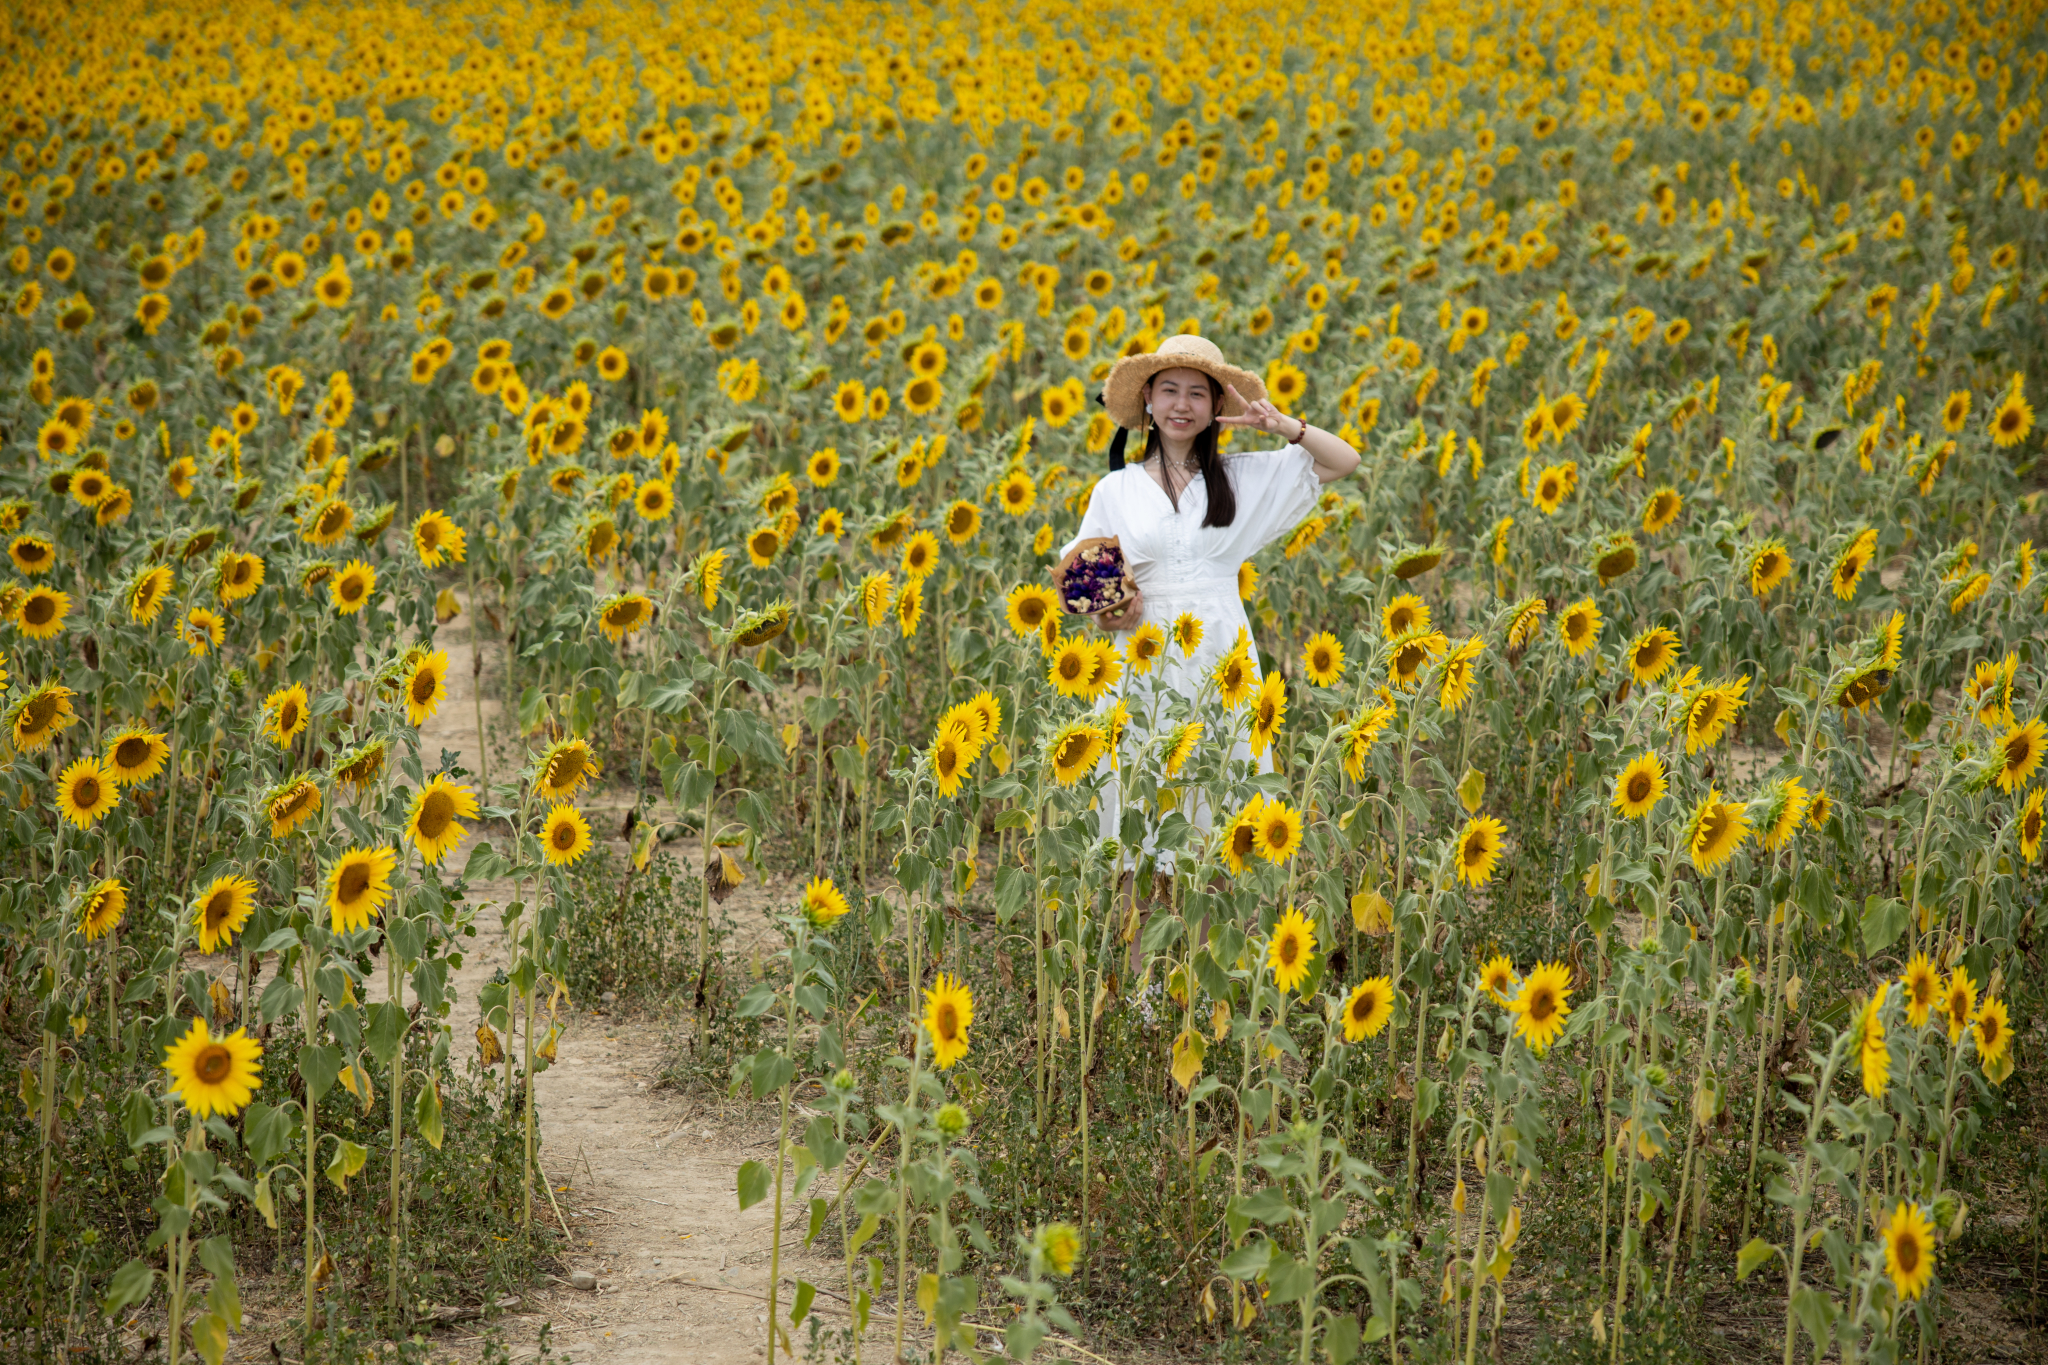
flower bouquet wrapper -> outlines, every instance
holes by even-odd
[[[1067,613],[1092,617],[1120,607],[1137,595],[1138,586],[1126,567],[1117,536],[1081,540],[1052,570],[1055,588]]]

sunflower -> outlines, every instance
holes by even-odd
[[[119,787],[111,774],[96,757],[87,756],[78,759],[65,768],[58,780],[57,802],[60,814],[84,831],[120,802]]]
[[[1488,816],[1471,818],[1458,837],[1455,852],[1455,872],[1458,880],[1474,887],[1483,886],[1491,879],[1503,847],[1505,826],[1498,818]]]
[[[1747,557],[1746,577],[1753,594],[1759,598],[1765,597],[1788,578],[1792,570],[1792,560],[1783,543],[1773,540],[1754,546]]]
[[[931,1041],[933,1062],[940,1069],[948,1069],[968,1053],[970,1045],[968,1031],[973,1022],[973,1002],[971,993],[964,981],[941,972],[925,994],[926,1010],[922,1024]]]
[[[355,512],[344,499],[330,498],[317,507],[301,530],[302,539],[318,547],[330,547],[342,541],[352,529],[355,519]]]
[[[1571,489],[1563,465],[1550,465],[1541,470],[1534,481],[1530,495],[1532,503],[1546,515],[1554,515]]]
[[[1530,596],[1517,603],[1512,610],[1505,639],[1508,649],[1512,652],[1522,650],[1535,638],[1548,611],[1548,605],[1545,599],[1539,596]]]
[[[1174,641],[1181,650],[1184,657],[1191,657],[1200,644],[1203,637],[1203,622],[1189,612],[1182,612],[1174,620],[1172,630]]]
[[[1365,762],[1378,738],[1395,713],[1392,704],[1384,704],[1373,708],[1362,710],[1352,719],[1346,731],[1343,763],[1347,774],[1354,781],[1363,781]]]
[[[1444,662],[1440,678],[1439,702],[1445,712],[1456,713],[1471,696],[1475,681],[1475,661],[1485,648],[1484,637],[1475,636],[1460,642],[1451,649]]]
[[[1284,802],[1262,802],[1254,825],[1255,851],[1269,862],[1276,864],[1283,863],[1297,852],[1301,844],[1303,823],[1301,813]]]
[[[1941,987],[1939,975],[1924,950],[1915,954],[1908,962],[1899,982],[1903,990],[1908,1023],[1914,1027],[1924,1026],[1940,999]]]
[[[947,798],[957,795],[967,770],[973,759],[972,746],[959,734],[951,728],[943,727],[927,752],[940,795]]]
[[[1410,594],[1401,594],[1394,597],[1382,610],[1382,632],[1384,640],[1393,641],[1415,631],[1429,631],[1431,623],[1430,609],[1420,597]]]
[[[1676,663],[1681,647],[1678,636],[1668,628],[1658,627],[1639,634],[1627,648],[1625,658],[1631,674],[1636,681],[1643,684],[1653,683]]]
[[[1252,722],[1248,738],[1251,751],[1255,756],[1263,756],[1271,745],[1275,734],[1285,718],[1286,696],[1284,680],[1276,673],[1267,675],[1262,679],[1254,705]]]
[[[139,624],[152,625],[160,614],[174,584],[173,570],[168,565],[157,565],[140,570],[130,583],[125,593],[130,618]]]
[[[1683,497],[1673,488],[1665,485],[1651,493],[1644,506],[1640,522],[1642,530],[1648,534],[1657,534],[1674,523],[1682,511]]]
[[[2036,789],[2029,796],[2018,817],[2020,833],[2020,846],[2023,858],[2030,864],[2039,860],[2043,842],[2044,808],[2044,789]]]
[[[1378,1036],[1393,1014],[1394,994],[1389,976],[1367,978],[1353,989],[1345,1001],[1343,1009],[1343,1030],[1347,1042],[1356,1042]]]
[[[407,722],[415,727],[421,726],[435,714],[448,692],[446,680],[449,668],[449,659],[446,651],[436,651],[420,657],[413,665],[404,686]]]
[[[442,774],[431,778],[415,795],[407,818],[406,835],[416,847],[427,865],[434,865],[466,836],[467,830],[457,820],[477,818],[479,808],[475,793]]]
[[[1237,574],[1237,587],[1241,601],[1250,601],[1257,594],[1259,579],[1258,569],[1249,561],[1245,561],[1240,564]]]
[[[269,694],[264,703],[264,721],[261,732],[280,747],[288,747],[296,737],[309,727],[310,707],[306,689],[303,684],[293,684]]]
[[[1576,657],[1585,653],[1597,644],[1602,622],[1601,612],[1590,596],[1564,609],[1559,621],[1559,634],[1570,655]]]
[[[1168,733],[1164,747],[1163,769],[1168,778],[1176,778],[1193,755],[1199,743],[1203,729],[1203,723],[1199,721],[1183,721]]]
[[[334,770],[336,780],[347,785],[360,795],[383,771],[387,750],[385,742],[378,740],[348,751],[337,759]]]
[[[330,584],[330,599],[340,615],[351,615],[361,610],[370,600],[375,590],[376,574],[373,567],[361,560],[350,560]]]
[[[1887,1086],[1889,1071],[1889,1049],[1886,1040],[1886,1030],[1880,1015],[1890,983],[1880,983],[1867,1001],[1858,1018],[1858,1047],[1863,1086],[1867,1095],[1881,1098]]]
[[[1404,582],[1411,581],[1439,565],[1447,552],[1444,546],[1437,544],[1419,549],[1406,549],[1396,556],[1392,563],[1390,571],[1396,579]]]
[[[650,599],[639,593],[623,593],[607,598],[599,604],[598,625],[604,636],[615,644],[621,642],[626,635],[633,634],[645,627],[652,618],[654,609]]]
[[[1794,777],[1775,784],[1764,806],[1762,841],[1766,850],[1775,851],[1784,846],[1805,822],[1812,798],[1798,778]]]
[[[1225,706],[1234,710],[1252,695],[1258,681],[1258,674],[1245,648],[1237,647],[1230,650],[1217,665],[1213,674],[1220,698]]]
[[[1669,790],[1662,759],[1653,751],[1646,751],[1628,764],[1616,779],[1611,804],[1625,818],[1634,819],[1646,816]]]
[[[1988,1072],[2004,1056],[2011,1043],[2011,1033],[2007,1008],[2003,1002],[1994,998],[1986,1001],[1976,1012],[1971,1032],[1979,1054]]]
[[[1291,992],[1297,989],[1310,971],[1316,945],[1315,926],[1290,904],[1275,925],[1266,956],[1266,965],[1273,971],[1275,984],[1282,992]]]
[[[586,819],[574,805],[559,801],[552,806],[545,820],[539,837],[543,856],[548,863],[555,866],[565,866],[579,860],[592,846],[591,829]]]
[[[318,786],[308,778],[290,780],[264,794],[263,803],[270,820],[273,838],[283,838],[310,820],[322,809],[322,798]]]
[[[1133,671],[1139,675],[1146,675],[1164,654],[1166,647],[1165,634],[1156,623],[1148,621],[1139,626],[1132,634],[1128,647],[1128,651]]]
[[[1479,989],[1491,996],[1503,1006],[1508,1005],[1519,989],[1517,975],[1509,958],[1504,955],[1497,955],[1482,964],[1479,977]]]
[[[903,551],[900,568],[907,580],[921,581],[930,576],[936,569],[939,557],[938,539],[929,531],[919,531],[910,538]]]
[[[1918,1204],[1901,1202],[1883,1230],[1885,1271],[1901,1299],[1918,1299],[1932,1280],[1934,1268],[1934,1230]]]
[[[1521,1036],[1531,1051],[1539,1055],[1548,1049],[1563,1031],[1565,1021],[1570,1012],[1568,1000],[1571,993],[1569,969],[1563,963],[1539,963],[1523,981],[1520,991],[1508,1007],[1515,1016],[1515,1032]]]
[[[1395,643],[1388,662],[1390,680],[1397,686],[1410,689],[1418,684],[1421,670],[1430,662],[1443,656],[1449,648],[1448,641],[1441,631],[1411,631]]]
[[[1101,729],[1085,723],[1073,722],[1064,727],[1056,734],[1048,747],[1048,755],[1059,785],[1070,785],[1079,780],[1098,763],[1106,747],[1107,737]]]
[[[981,512],[977,505],[964,499],[953,502],[946,511],[944,524],[948,540],[956,546],[964,544],[973,539],[981,528]]]
[[[2048,720],[2037,717],[2022,725],[2015,725],[1999,740],[2000,764],[1996,780],[2001,790],[2011,794],[2024,789],[2043,760],[2044,747],[2048,747]]]
[[[998,484],[996,494],[998,504],[1005,513],[1014,517],[1026,515],[1034,509],[1037,497],[1037,487],[1032,478],[1021,470],[1013,470]]]
[[[170,1076],[170,1089],[190,1112],[203,1119],[217,1114],[231,1118],[247,1106],[260,1088],[262,1047],[241,1029],[217,1039],[211,1035],[204,1019],[194,1018],[183,1036],[166,1049],[164,1067]]]
[[[1848,601],[1855,597],[1860,578],[1874,559],[1877,542],[1877,532],[1872,528],[1865,528],[1840,553],[1830,571],[1830,586],[1837,600]]]
[[[45,683],[18,699],[7,711],[7,723],[15,748],[22,753],[34,753],[48,745],[55,735],[77,723],[79,719],[70,701],[77,693],[59,684]]]
[[[1333,686],[1341,680],[1344,670],[1344,650],[1336,637],[1328,632],[1319,632],[1311,637],[1303,647],[1302,662],[1304,671],[1312,684],[1321,687]]]
[[[865,385],[858,378],[842,382],[835,393],[834,408],[841,420],[849,423],[858,422],[866,413],[868,404]]]
[[[51,541],[41,536],[25,533],[16,537],[9,545],[9,556],[18,571],[30,576],[35,576],[48,572],[56,563],[55,549]]]
[[[669,484],[662,479],[650,478],[640,485],[634,496],[634,510],[644,521],[659,521],[667,519],[674,509],[675,499]]]
[[[1750,679],[1745,675],[1732,683],[1721,683],[1702,688],[1688,703],[1683,714],[1686,750],[1689,755],[1716,744],[1746,705],[1745,696]]]
[[[127,786],[147,781],[162,771],[170,752],[170,746],[162,735],[144,726],[132,723],[115,733],[107,742],[105,765],[107,776],[118,785]]]
[[[1049,617],[1060,609],[1059,598],[1050,588],[1034,584],[1026,584],[1018,587],[1006,596],[1005,605],[1008,624],[1018,636],[1034,635]]]
[[[216,566],[218,594],[222,602],[231,604],[249,598],[260,588],[265,578],[265,565],[263,560],[255,554],[227,550],[222,552]]]
[[[1959,1044],[1967,1027],[1976,1014],[1977,988],[1965,967],[1958,965],[1942,985],[1935,1008],[1942,1017],[1951,1045]]]
[[[1945,429],[1952,434],[1960,431],[1967,421],[1972,405],[1972,393],[1968,390],[1957,390],[1951,392],[1944,404],[1942,415],[1942,422]]]
[[[1592,565],[1600,583],[1604,587],[1634,570],[1638,563],[1638,548],[1631,533],[1622,530],[1609,537],[1595,548]]]
[[[839,509],[828,507],[819,514],[815,526],[815,534],[819,536],[830,536],[835,543],[843,536],[845,528],[844,515]]]
[[[840,456],[836,448],[827,446],[813,453],[806,463],[806,475],[814,487],[822,489],[836,482],[841,466]]]
[[[2020,392],[2014,390],[2009,392],[1993,413],[1987,429],[1995,445],[2002,448],[2018,445],[2029,433],[2033,423],[2032,409]]]
[[[862,614],[867,626],[872,629],[880,626],[887,617],[894,599],[894,588],[892,576],[884,572],[868,574],[862,581],[859,592]],[[1046,617],[1045,629],[1056,629],[1057,622],[1052,617]]]
[[[1721,801],[1717,789],[1711,788],[1695,809],[1687,842],[1691,860],[1696,870],[1703,875],[1710,874],[1734,856],[1750,830],[1746,804]]]
[[[224,874],[210,883],[194,902],[195,929],[201,953],[212,954],[224,945],[230,944],[246,923],[252,911],[257,885],[253,879]]]
[[[106,878],[90,888],[80,902],[78,910],[78,923],[88,942],[96,941],[117,927],[124,917],[127,901],[126,889],[120,881]]]
[[[48,640],[63,632],[72,601],[67,593],[42,586],[30,587],[22,597],[13,614],[13,623],[19,632],[31,639]]]
[[[394,849],[380,847],[375,849],[352,848],[340,856],[330,868],[327,883],[327,906],[330,912],[332,932],[339,934],[366,928],[379,913],[392,894],[390,877],[398,858]]]
[[[1243,875],[1248,859],[1256,853],[1258,840],[1257,823],[1265,799],[1255,791],[1245,805],[1234,818],[1225,832],[1222,850],[1228,868],[1232,876]]]
[[[850,908],[846,897],[830,879],[813,878],[806,885],[802,900],[801,911],[807,921],[816,929],[827,929],[848,913]]]
[[[994,739],[1001,732],[1002,712],[1000,701],[989,691],[984,689],[957,709],[974,720],[977,728],[977,745],[983,745]]]

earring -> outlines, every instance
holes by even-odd
[[[1153,408],[1152,404],[1148,402],[1145,408],[1146,413],[1149,415],[1153,412]]]

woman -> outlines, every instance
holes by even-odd
[[[1196,335],[1174,335],[1152,353],[1123,357],[1107,376],[1101,402],[1120,428],[1110,452],[1111,471],[1095,484],[1077,537],[1060,552],[1062,557],[1084,538],[1116,536],[1139,593],[1116,613],[1098,616],[1099,625],[1124,637],[1149,621],[1166,634],[1170,645],[1149,676],[1125,675],[1133,721],[1128,738],[1142,743],[1144,719],[1157,711],[1167,689],[1191,700],[1207,686],[1215,667],[1249,625],[1238,589],[1239,567],[1310,514],[1324,484],[1353,473],[1361,459],[1348,441],[1276,409],[1257,375],[1227,364],[1214,343]],[[1285,438],[1280,449],[1219,455],[1216,438],[1225,425]],[[1117,788],[1113,776],[1100,801],[1102,837],[1114,837],[1120,827]],[[1173,642],[1176,622],[1185,616],[1200,623],[1200,642],[1191,655]],[[1144,447],[1136,464],[1123,463],[1125,430],[1140,430]],[[1202,801],[1189,816],[1207,830],[1211,814]],[[1249,744],[1240,739],[1234,755],[1249,762]],[[1102,700],[1112,706],[1121,689]]]

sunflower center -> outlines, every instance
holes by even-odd
[[[1632,803],[1640,803],[1648,799],[1654,784],[1647,773],[1636,773],[1630,780],[1626,790],[1627,799]]]
[[[1987,1014],[1980,1019],[1980,1028],[1982,1032],[1985,1046],[1988,1050],[1997,1042],[1999,1035],[1998,1023],[1995,1016]]]
[[[551,844],[559,851],[566,851],[574,847],[577,841],[577,831],[572,822],[565,820],[556,825],[551,834]]]
[[[90,809],[98,805],[101,794],[100,784],[96,778],[86,776],[79,779],[73,790],[73,803],[83,809]]]
[[[1920,1249],[1917,1237],[1908,1232],[1898,1236],[1894,1244],[1894,1254],[1902,1273],[1910,1275],[1917,1269],[1920,1258]]]
[[[2008,769],[2017,768],[2027,763],[2032,753],[2032,742],[2030,736],[2020,733],[2003,746]]]
[[[223,890],[216,893],[207,901],[203,911],[204,919],[209,931],[216,932],[231,916],[234,906],[234,899],[231,891]]]
[[[54,598],[40,594],[30,598],[23,608],[23,620],[31,626],[42,626],[54,618],[56,604]]]
[[[139,737],[130,737],[117,744],[114,753],[114,759],[117,766],[125,770],[129,770],[139,767],[145,763],[151,751],[151,747],[146,739]]]
[[[1291,967],[1297,962],[1300,956],[1300,947],[1299,940],[1290,934],[1283,937],[1280,943],[1279,952],[1280,960],[1283,966]]]
[[[444,791],[431,792],[422,805],[420,813],[416,821],[416,829],[419,836],[427,840],[437,840],[444,835],[453,819],[454,799]]]
[[[279,719],[279,729],[287,733],[297,728],[299,718],[299,712],[295,702],[287,702],[280,708]]]
[[[352,905],[362,899],[370,884],[372,871],[367,863],[355,862],[347,865],[342,869],[337,886],[337,898],[343,905]]]
[[[423,669],[414,675],[410,688],[410,696],[415,704],[423,706],[432,700],[437,689],[438,680],[431,670]]]
[[[1068,681],[1077,680],[1082,674],[1084,666],[1083,660],[1077,655],[1067,655],[1060,660],[1060,671],[1062,678]]]
[[[943,1041],[951,1042],[958,1035],[958,1017],[956,1007],[948,1001],[938,1007],[935,1016],[935,1033]]]
[[[1539,1024],[1547,1022],[1556,1012],[1556,999],[1548,988],[1541,988],[1532,993],[1526,1015],[1532,1023]]]
[[[1463,852],[1463,861],[1468,866],[1473,866],[1483,862],[1489,851],[1484,838],[1475,837],[1465,844]]]
[[[203,1049],[194,1060],[194,1073],[200,1081],[208,1085],[220,1085],[233,1071],[233,1057],[227,1048],[219,1044],[212,1044]]]
[[[1360,995],[1352,1003],[1351,1016],[1354,1021],[1362,1023],[1370,1018],[1375,1008],[1376,1003],[1372,994],[1368,992]]]

